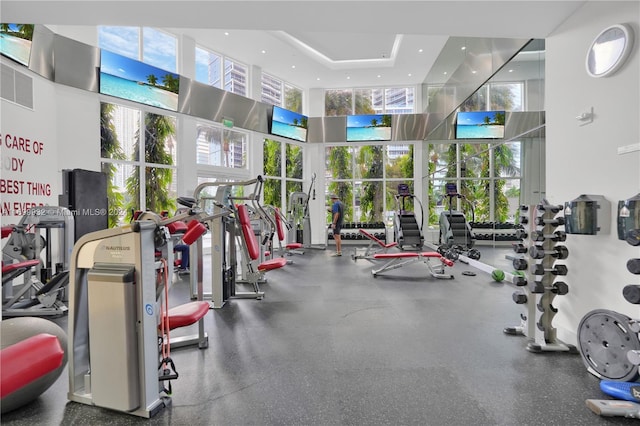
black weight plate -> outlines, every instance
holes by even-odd
[[[636,275],[640,275],[640,258],[636,258],[632,259],[627,260],[627,270],[631,273]]]
[[[626,240],[630,245],[635,246],[639,246],[640,244],[640,229],[636,229],[628,231],[626,236]]]
[[[606,310],[595,310],[586,314],[581,321],[578,328],[578,348],[584,363],[590,372],[603,379],[623,381],[632,381],[639,377],[638,368],[630,363],[627,358],[627,353],[631,350],[640,350],[640,341],[637,333],[633,333],[629,328],[630,318],[617,312]]]

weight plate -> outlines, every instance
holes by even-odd
[[[586,314],[581,321],[578,328],[578,349],[587,368],[600,378],[604,379],[624,381],[632,381],[639,377],[638,368],[630,363],[627,358],[627,353],[631,350],[640,350],[640,341],[637,333],[633,333],[629,328],[630,318],[617,312],[606,310],[595,310]]]

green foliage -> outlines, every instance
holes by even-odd
[[[384,197],[382,181],[369,181],[362,184],[362,193],[360,197],[360,206],[362,213],[361,221],[366,221],[371,222],[383,220],[383,215]],[[383,147],[379,145],[363,146],[359,151],[357,164],[363,168],[361,175],[363,179],[375,178],[379,178],[383,176]]]
[[[281,155],[280,142],[273,140],[269,139],[265,139],[263,146],[263,171],[266,176],[281,176]]]
[[[100,120],[101,142],[101,158],[121,159],[125,159],[125,155],[118,140],[117,134],[113,120],[113,112],[115,108],[114,104],[101,103],[101,116]],[[117,186],[114,183],[114,177],[118,167],[111,163],[102,163],[102,171],[107,175],[107,194],[109,210],[108,223],[108,227],[114,227],[118,225],[119,219],[118,213],[122,208],[124,204],[124,197]]]
[[[166,143],[175,133],[175,128],[172,118],[165,116],[150,113],[146,113],[144,131],[144,162],[165,165],[173,165],[173,158],[166,148]],[[147,210],[155,212],[166,210],[171,211],[175,209],[175,201],[169,198],[169,190],[172,180],[172,168],[145,167],[145,202]],[[126,187],[128,192],[132,197],[127,206],[128,211],[137,209],[137,202],[140,198],[140,180],[139,173],[134,173],[126,179]],[[135,134],[134,152],[140,152],[141,137],[140,130]]]

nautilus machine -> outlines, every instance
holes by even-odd
[[[177,216],[163,221],[157,216],[148,214],[146,218],[121,227],[88,233],[78,240],[72,252],[69,287],[68,354],[69,388],[68,399],[75,402],[107,408],[142,417],[151,417],[170,403],[171,383],[178,375],[170,355],[169,329],[199,323],[199,348],[207,347],[202,319],[209,309],[208,303],[200,300],[168,309],[169,265],[172,251],[170,235],[166,225],[185,218]],[[184,244],[191,244],[206,232],[206,227],[196,219],[183,236]]]

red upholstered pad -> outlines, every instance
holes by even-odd
[[[446,258],[439,253],[435,252],[422,252],[420,255],[423,257],[439,258],[443,264],[448,265],[446,266],[452,267],[455,263],[451,260]]]
[[[167,228],[170,234],[185,233],[188,229],[187,224],[183,222],[179,221],[175,222],[172,222],[168,224],[167,223]]]
[[[275,216],[276,226],[278,238],[281,242],[285,237],[284,233],[284,229],[281,221],[280,212],[279,208],[275,207]]]
[[[380,253],[374,254],[374,258],[377,259],[382,259],[403,258],[414,258],[420,256],[420,254],[419,253],[411,252],[401,252],[397,253]]]
[[[257,260],[260,254],[258,243],[254,234],[253,228],[252,228],[248,211],[246,205],[242,204],[236,205],[238,215],[238,219],[240,223],[244,238],[248,254],[252,260]]]
[[[182,240],[185,244],[190,245],[196,241],[203,235],[207,232],[206,226],[201,223],[197,223],[196,225],[190,227],[187,232],[183,235]]]
[[[397,246],[398,244],[397,242],[385,243],[381,240],[376,237],[363,229],[359,229],[359,232],[368,238],[372,240],[382,247],[385,248],[389,248]]]
[[[12,225],[8,225],[6,226],[2,226],[1,229],[1,237],[4,238],[8,237],[13,231],[14,226]]]
[[[2,367],[0,373],[0,380],[1,386],[0,395],[1,399],[61,366],[64,358],[64,352],[56,336],[45,333],[41,333],[4,348],[0,353],[0,363]]]
[[[289,243],[285,245],[286,249],[299,249],[303,247],[303,244],[301,243]]]
[[[258,270],[261,271],[266,271],[280,268],[286,265],[288,261],[284,258],[276,258],[264,262],[259,265],[258,266]]]
[[[169,327],[171,330],[193,324],[198,321],[203,317],[204,317],[210,308],[209,303],[204,301],[195,301],[174,307],[169,309],[168,315],[169,319]]]
[[[6,265],[3,264],[2,268],[2,272],[3,274],[12,272],[19,269],[24,268],[28,268],[36,266],[41,262],[37,259],[32,259],[34,260],[29,260],[17,263],[14,263]]]

